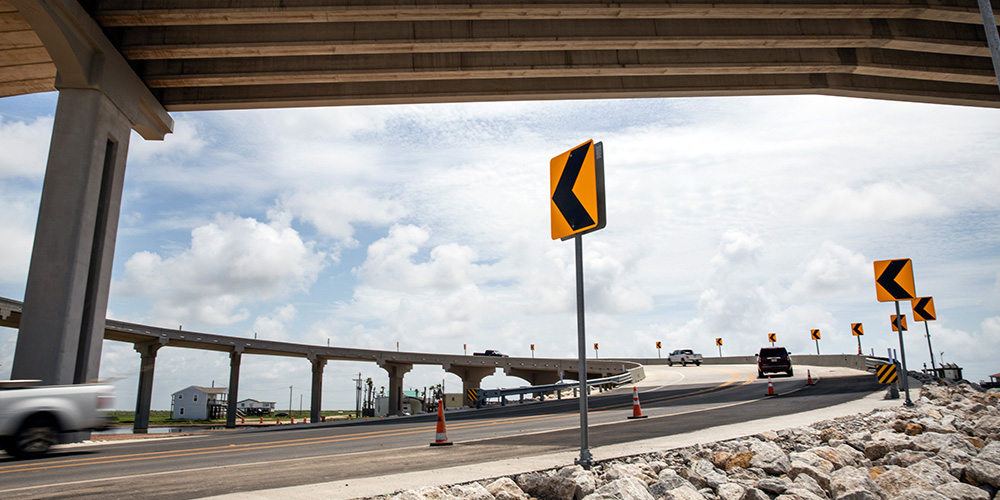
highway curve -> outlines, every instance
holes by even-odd
[[[419,471],[580,449],[578,400],[566,400],[453,412],[447,414],[447,433],[454,446],[430,447],[435,435],[435,418],[431,415],[341,423],[286,426],[280,429],[227,431],[184,438],[139,440],[109,444],[66,446],[41,459],[20,462],[0,454],[0,499],[100,498],[105,499],[183,499]],[[757,380],[755,367],[647,367],[651,376],[639,386],[642,413],[649,418],[632,420],[632,387],[594,394],[590,399],[590,448],[690,432],[720,425],[793,414],[858,399],[880,390],[872,375],[858,372],[845,376],[825,376],[815,385],[807,387],[805,377],[773,379],[777,397],[765,397],[767,380]]]

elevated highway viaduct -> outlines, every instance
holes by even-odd
[[[616,2],[585,0],[576,2],[491,0],[342,1],[279,0],[0,0],[0,97],[58,89],[59,96],[11,376],[50,383],[82,383],[98,376],[128,143],[132,129],[148,140],[160,140],[174,128],[168,111],[307,106],[520,100],[800,94],[819,94],[998,108],[1000,101],[996,77],[1000,62],[995,12],[997,0],[734,0],[716,4],[697,0]]]
[[[132,343],[141,358],[134,430],[141,432],[147,430],[157,353],[163,346],[224,352],[230,355],[230,376],[228,390],[227,427],[235,427],[242,355],[260,355],[304,358],[312,364],[310,419],[315,422],[320,420],[323,372],[328,361],[373,361],[389,374],[389,412],[396,415],[402,408],[403,377],[415,365],[437,365],[461,378],[466,399],[470,388],[479,388],[482,380],[502,368],[506,375],[522,378],[532,385],[553,384],[563,379],[580,380],[578,360],[561,359],[473,356],[373,350],[298,344],[169,329],[110,320],[105,321],[104,339]],[[587,379],[594,379],[629,371],[635,381],[643,377],[642,365],[634,362],[615,360],[587,360]],[[21,324],[23,306],[20,302],[0,297],[0,326],[16,328]]]

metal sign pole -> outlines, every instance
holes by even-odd
[[[817,355],[821,355],[820,354],[819,340],[817,338],[815,341],[816,345]]]
[[[932,366],[935,372],[935,376],[937,376],[935,361],[933,353],[933,350],[931,346],[931,341],[929,332],[928,321],[924,321],[925,327],[926,337],[930,354],[930,359]]]
[[[589,449],[588,436],[588,408],[586,350],[584,302],[583,259],[582,235],[578,234],[574,236],[575,244],[576,266],[577,306],[578,334],[578,355],[580,392],[579,401],[581,437],[581,450],[579,459],[575,460],[575,465],[580,465],[586,469],[590,469],[592,464],[592,457]]]
[[[858,344],[858,355],[862,355],[863,353],[861,343],[861,337],[859,336],[857,336]]]
[[[900,375],[905,396],[904,406],[911,407],[914,405],[910,397],[908,381],[908,372],[905,359],[905,350],[903,336],[902,317],[899,305],[899,300],[894,301],[896,310],[896,327],[899,339],[900,348],[899,352],[902,369],[902,373]]]

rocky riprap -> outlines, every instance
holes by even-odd
[[[598,462],[589,470],[574,466],[444,487],[431,486],[372,498],[382,500],[523,500],[534,498],[545,500],[654,500],[808,500],[823,499],[852,500],[1000,500],[1000,391],[982,392],[972,385],[931,383],[923,386],[920,397],[910,409],[900,406],[819,422],[811,425],[696,446]]]

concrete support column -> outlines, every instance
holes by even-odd
[[[402,411],[403,385],[403,375],[412,369],[412,365],[408,364],[388,362],[379,362],[380,366],[388,372],[389,380],[389,404],[388,413],[391,415],[401,415]]]
[[[495,373],[496,367],[484,367],[466,366],[444,365],[445,371],[457,375],[461,378],[463,386],[463,405],[468,406],[476,406],[469,398],[469,390],[475,388],[480,388],[482,380],[486,377]]]
[[[230,354],[230,377],[228,389],[228,394],[226,424],[226,428],[235,428],[236,424],[238,395],[240,370],[241,360],[243,350],[239,345]]]
[[[134,349],[140,354],[141,359],[133,433],[146,433],[148,429],[155,364],[156,354],[163,345],[160,341],[153,341],[133,345]]]
[[[86,383],[98,377],[108,297],[131,124],[124,114],[100,91],[88,89],[63,89],[59,96],[25,293],[24,307],[11,374],[14,379],[40,379],[46,384]]]
[[[312,382],[311,391],[310,422],[319,422],[321,418],[323,376],[324,368],[327,362],[327,359],[321,359],[315,356],[310,356],[309,359],[312,365]]]

